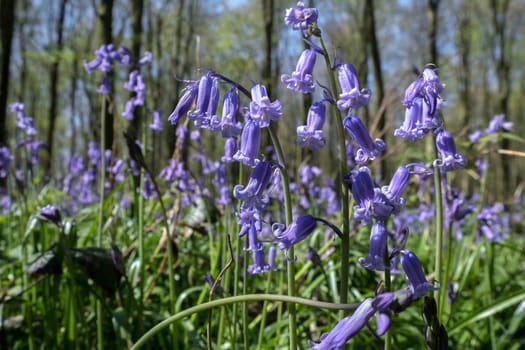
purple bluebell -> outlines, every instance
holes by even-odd
[[[468,135],[469,141],[470,141],[474,144],[478,143],[481,138],[484,134],[483,131],[479,130],[475,130],[475,131]]]
[[[368,167],[363,167],[352,171],[345,179],[351,190],[356,204],[354,207],[354,216],[356,220],[360,220],[364,223],[371,223],[373,219],[380,220],[384,220],[390,216],[394,211],[395,209],[388,201],[375,184],[369,173]]]
[[[151,52],[149,51],[145,51],[143,55],[138,62],[138,66],[140,67],[150,63],[153,61],[153,56]]]
[[[300,180],[303,185],[308,185],[322,174],[322,170],[318,167],[316,166],[312,166],[306,163],[304,163],[300,168],[299,170]]]
[[[216,114],[216,110],[219,96],[218,89],[218,79],[213,76],[213,72],[209,71],[206,75],[201,78],[199,82],[197,95],[196,106],[195,110],[188,113],[188,118],[193,121],[196,126],[205,128],[209,127],[212,115],[210,114]]]
[[[438,290],[440,285],[436,286],[428,282],[423,272],[421,264],[418,258],[412,251],[408,250],[401,250],[401,264],[406,275],[409,285],[410,290],[412,294],[412,298],[415,299],[425,295],[429,291]]]
[[[240,211],[235,214],[239,219],[237,223],[242,227],[239,233],[240,237],[244,236],[254,225],[255,229],[259,231],[261,228],[261,220],[258,209],[254,207],[241,207]]]
[[[339,321],[333,329],[328,333],[321,335],[319,344],[309,340],[309,345],[315,350],[338,350],[343,348],[345,344],[365,326],[376,312],[381,312],[386,311],[394,299],[394,293],[385,293],[377,295],[375,298],[368,298],[364,300],[354,312],[352,316],[346,317]],[[385,322],[384,317],[380,321],[377,334],[381,335],[385,333],[390,325],[390,322]]]
[[[379,222],[374,223],[371,230],[369,250],[369,254],[364,258],[360,258],[359,262],[363,267],[373,271],[384,271],[386,267],[385,264],[385,255],[387,251],[387,245],[388,233],[385,224],[381,221],[377,221]]]
[[[316,102],[310,107],[307,118],[307,124],[302,126],[297,127],[297,142],[301,148],[307,147],[313,151],[317,150],[323,147],[327,144],[327,141],[323,134],[323,128],[326,117],[326,108],[323,102]]]
[[[268,263],[269,269],[273,270],[274,271],[278,270],[278,266],[276,265],[277,251],[277,245],[272,243],[269,248],[268,255]]]
[[[149,124],[149,128],[152,130],[157,131],[161,131],[163,130],[163,126],[161,114],[159,110],[157,109],[155,109],[152,114],[153,118],[153,120],[151,124]]]
[[[242,123],[238,121],[237,117],[239,110],[239,97],[237,89],[233,89],[227,92],[224,97],[223,103],[222,118],[220,122],[220,127],[222,137],[227,138],[237,137],[241,133],[242,127]],[[217,124],[216,122],[213,124]]]
[[[113,44],[105,44],[100,46],[100,48],[95,51],[95,57],[92,61],[88,62],[84,62],[84,66],[88,73],[93,73],[97,69],[98,69],[106,73],[112,69],[112,61],[116,61],[121,64],[125,65],[129,64],[131,58],[131,54],[130,50],[125,47],[122,47],[116,50]]]
[[[264,209],[268,204],[268,196],[264,194],[264,192],[270,182],[273,172],[273,164],[268,161],[261,161],[253,169],[246,186],[240,185],[236,185],[233,190],[234,197],[243,201],[243,207],[254,207],[260,209]]]
[[[168,121],[173,125],[177,124],[180,118],[187,114],[191,108],[194,102],[198,92],[200,83],[198,82],[193,82],[184,88],[184,92],[182,96],[179,100],[175,108],[168,118]]]
[[[394,131],[394,136],[403,138],[408,141],[414,141],[422,139],[429,131],[427,128],[422,127],[423,111],[423,106],[424,102],[422,98],[416,98],[406,110],[404,122],[402,126]]]
[[[291,25],[294,30],[300,30],[307,35],[309,28],[313,25],[317,23],[318,15],[318,10],[315,8],[304,8],[304,1],[298,1],[294,8],[290,8],[285,11],[285,15],[284,20],[286,25]]]
[[[254,167],[259,161],[258,157],[261,139],[261,129],[259,125],[252,119],[248,119],[245,124],[241,137],[241,143],[240,148],[237,152],[233,157],[234,159],[243,163],[250,167]]]
[[[90,141],[88,147],[87,155],[89,160],[90,164],[94,166],[99,166],[101,161],[101,153],[97,143],[93,141]]]
[[[404,199],[402,196],[408,184],[411,172],[408,166],[402,165],[397,169],[392,178],[389,185],[381,188],[382,192],[390,202],[392,205],[397,207],[404,204]]]
[[[233,162],[235,161],[234,156],[236,154],[237,150],[237,142],[236,138],[229,138],[225,141],[224,150],[224,154],[221,158],[221,161],[226,162]]]
[[[132,120],[134,116],[133,112],[136,106],[140,106],[144,105],[145,94],[147,89],[142,76],[138,70],[133,70],[129,75],[128,81],[124,84],[124,88],[129,91],[134,93],[135,95],[133,96],[126,102],[124,110],[122,114],[123,117],[128,120]]]
[[[256,274],[263,273],[269,271],[269,265],[265,263],[265,255],[263,247],[260,247],[262,248],[256,250],[252,250],[253,261],[252,265],[248,266],[247,270],[249,274]]]
[[[373,140],[370,136],[367,128],[361,120],[361,119],[353,115],[348,115],[343,121],[343,125],[352,138],[359,147],[356,153],[356,161],[359,163],[365,163],[368,159],[373,160],[386,148],[386,144],[380,139]]]
[[[8,147],[2,146],[0,148],[0,178],[4,178],[7,176],[8,172],[8,168],[10,163],[13,158]]]
[[[489,241],[501,241],[505,237],[505,233],[510,231],[508,222],[505,222],[503,212],[504,206],[500,203],[496,203],[490,207],[486,207],[481,210],[477,217],[479,225],[479,231],[476,238],[479,240],[479,238],[482,234]]]
[[[6,188],[0,188],[0,213],[2,214],[6,214],[8,213],[11,206],[11,199],[8,192]]]
[[[159,175],[159,177],[163,179],[168,182],[172,182],[173,181],[180,176],[180,170],[179,165],[182,163],[178,163],[175,159],[171,158],[168,163],[161,171]]]
[[[58,227],[62,227],[62,217],[60,211],[54,205],[48,204],[40,209],[39,213],[39,217],[46,221],[48,221],[54,224]]]
[[[305,214],[300,216],[295,220],[286,228],[285,225],[278,223],[274,223],[272,226],[272,230],[275,238],[278,243],[279,248],[282,250],[288,250],[294,245],[307,238],[313,231],[317,225],[317,220],[312,216],[308,214]]]
[[[434,69],[426,67],[423,71],[421,75],[413,82],[409,86],[405,92],[403,103],[407,108],[411,106],[414,101],[417,97],[422,97],[429,108],[429,114],[433,116],[439,107],[442,101],[440,94],[444,87]]]
[[[16,124],[19,129],[25,131],[26,135],[31,136],[36,135],[37,131],[34,124],[34,118],[30,117],[25,114],[25,108],[24,103],[16,102],[9,105],[10,110],[17,113],[17,122]]]
[[[512,131],[514,125],[513,122],[505,120],[505,115],[503,114],[499,114],[494,116],[494,118],[490,121],[489,125],[485,131],[487,135],[498,133],[496,132],[503,131]]]
[[[281,80],[290,90],[302,93],[313,93],[315,88],[313,76],[313,70],[315,65],[316,59],[317,54],[315,50],[311,49],[304,50],[299,59],[295,71],[291,75],[285,74],[281,75]]]
[[[157,193],[153,182],[150,178],[149,176],[144,176],[144,183],[143,190],[141,194],[144,198],[148,199],[155,198],[157,197]]]
[[[338,67],[338,76],[342,92],[337,101],[337,106],[340,110],[355,109],[367,105],[369,101],[371,94],[369,89],[360,89],[360,87],[355,67],[349,63],[344,63]]]
[[[464,167],[467,163],[467,159],[456,151],[456,146],[455,142],[451,133],[445,130],[441,130],[437,132],[436,139],[436,146],[440,156],[441,157],[433,162],[433,167],[439,168],[445,172]]]
[[[278,100],[271,102],[269,96],[268,98],[266,87],[260,84],[256,84],[256,85],[252,87],[251,92],[252,101],[250,103],[249,112],[251,119],[257,123],[261,128],[269,126],[270,122],[279,120],[282,114],[282,109],[281,102]]]

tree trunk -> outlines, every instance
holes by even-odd
[[[102,0],[99,14],[102,27],[101,37],[104,44],[111,44],[113,41],[112,27],[113,15],[113,10],[114,0]],[[114,118],[114,101],[113,94],[111,93],[104,97],[108,99],[106,104],[105,115],[105,140],[104,149],[112,149],[115,137]],[[114,75],[113,72],[109,72],[111,83],[111,91],[113,91],[114,84],[113,79]]]
[[[0,13],[1,49],[1,62],[0,93],[0,145],[7,145],[8,142],[7,137],[7,104],[10,70],[9,71],[11,57],[12,41],[14,35],[15,13],[15,0],[6,0],[2,2],[2,10]]]
[[[63,46],[63,31],[65,15],[65,12],[67,0],[61,0],[59,14],[56,31],[57,36],[55,53],[54,54],[54,60],[51,66],[50,73],[50,99],[48,119],[49,121],[46,143],[48,148],[48,156],[47,161],[44,167],[46,174],[50,175],[52,169],[54,132],[56,124],[58,97],[58,90],[59,68],[61,53]]]
[[[438,53],[437,44],[438,22],[438,8],[441,0],[428,0],[428,18],[429,30],[428,34],[429,48],[429,53],[430,55],[428,63],[432,63],[438,66]]]
[[[138,60],[140,59],[141,51],[141,42],[143,30],[142,21],[144,4],[142,0],[131,0],[132,34],[132,49],[131,47],[133,63],[130,69],[130,72],[134,70],[138,69]],[[134,117],[130,122],[127,129],[128,134],[132,135],[135,138],[139,140],[141,133],[143,115],[141,106],[136,106],[134,110]]]

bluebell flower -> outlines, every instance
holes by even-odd
[[[239,219],[237,223],[242,227],[239,233],[240,237],[244,236],[254,225],[255,229],[259,231],[261,228],[261,220],[258,209],[254,207],[241,207],[239,212],[236,213],[236,215]]]
[[[408,250],[401,250],[401,264],[406,275],[409,285],[410,290],[412,294],[412,298],[415,299],[425,295],[429,291],[438,290],[440,285],[435,286],[427,281],[422,269],[421,263],[417,257],[412,251]]]
[[[16,102],[9,105],[10,111],[17,113],[17,122],[16,124],[18,128],[24,131],[26,135],[31,136],[36,135],[37,131],[34,124],[34,118],[30,117],[25,114],[25,108],[24,103]]]
[[[268,161],[261,161],[253,169],[246,186],[240,185],[234,186],[233,193],[234,197],[243,201],[243,207],[254,207],[260,209],[264,209],[268,204],[268,196],[263,193],[270,182],[273,171],[273,164]]]
[[[241,143],[240,148],[237,152],[233,157],[234,159],[243,163],[250,167],[254,167],[259,161],[258,157],[261,139],[261,129],[259,125],[252,119],[248,119],[245,123],[243,131],[241,137]]]
[[[436,137],[436,144],[440,157],[433,162],[433,166],[441,169],[445,172],[464,167],[467,163],[467,159],[456,151],[456,145],[453,137],[450,132],[443,130],[438,130]]]
[[[405,92],[403,103],[407,108],[411,107],[415,99],[421,97],[429,108],[428,113],[430,115],[435,115],[442,102],[440,94],[444,87],[440,82],[439,78],[435,72],[435,70],[427,67],[423,71],[421,75],[413,82],[409,86]]]
[[[186,114],[191,108],[194,102],[196,97],[199,90],[199,82],[193,82],[184,88],[184,92],[182,96],[179,100],[175,108],[168,118],[168,121],[173,125],[177,124],[178,120]]]
[[[508,222],[504,222],[503,209],[504,209],[502,203],[497,203],[492,206],[483,208],[480,212],[477,217],[479,224],[479,231],[477,234],[477,239],[479,240],[480,235],[485,236],[488,241],[499,241],[503,239],[505,235],[505,233],[510,231]]]
[[[54,224],[58,227],[62,227],[62,217],[60,211],[54,205],[48,204],[40,209],[39,213],[39,217],[44,220],[50,222]]]
[[[385,225],[382,221],[377,221],[372,227],[371,231],[370,240],[369,253],[366,258],[360,258],[359,262],[363,267],[373,271],[384,271],[386,267],[385,264],[385,255],[387,250],[387,246],[388,234]]]
[[[151,52],[149,51],[145,51],[142,57],[139,59],[138,64],[139,67],[143,66],[152,62],[153,60],[153,56]]]
[[[261,249],[253,250],[252,249],[253,264],[249,266],[248,266],[247,270],[249,274],[256,274],[263,273],[269,271],[269,265],[265,263],[265,257],[264,250],[261,246]]]
[[[234,156],[236,154],[237,150],[237,142],[236,138],[229,138],[225,141],[224,150],[224,155],[220,159],[224,162],[233,162],[235,161]]]
[[[237,89],[233,88],[233,89],[225,94],[223,102],[222,118],[219,122],[217,117],[216,120],[212,120],[212,124],[219,126],[215,129],[218,129],[221,131],[222,137],[227,138],[237,137],[241,133],[242,127],[242,123],[238,121],[237,117],[239,110],[239,97]]]
[[[206,75],[201,78],[199,83],[195,110],[188,113],[188,118],[193,121],[196,126],[206,128],[210,125],[212,114],[216,114],[216,110],[217,108],[219,95],[218,88],[218,79],[213,76],[213,72],[209,71]]]
[[[317,220],[312,216],[308,214],[305,214],[300,216],[295,220],[287,227],[285,229],[285,225],[279,223],[275,223],[272,225],[272,229],[274,236],[278,243],[280,250],[289,250],[292,246],[305,239],[313,232],[317,225]]]
[[[349,63],[344,63],[338,67],[338,76],[342,92],[337,101],[337,107],[341,110],[346,110],[350,108],[358,108],[367,105],[371,95],[369,90],[365,88],[361,90],[359,83],[355,67]]]
[[[297,142],[301,148],[307,147],[313,151],[317,150],[323,147],[327,144],[327,141],[323,134],[323,128],[326,117],[326,108],[323,102],[316,102],[310,107],[307,118],[307,124],[302,126],[297,127]]]
[[[406,110],[404,122],[402,126],[394,131],[394,136],[403,138],[408,141],[414,141],[422,139],[428,132],[427,128],[421,128],[423,116],[423,106],[424,102],[422,98],[416,98]]]
[[[0,148],[0,178],[3,178],[7,177],[9,164],[13,158],[8,147],[2,146]]]
[[[312,166],[306,163],[305,163],[299,168],[300,182],[304,185],[308,185],[318,177],[322,174],[322,170],[318,167],[316,166]]]
[[[274,271],[278,270],[278,266],[276,265],[277,249],[277,245],[272,243],[269,248],[268,257],[268,263],[269,269],[274,270]]]
[[[307,35],[309,28],[313,25],[317,23],[318,15],[318,10],[315,8],[304,8],[304,1],[298,1],[294,8],[290,8],[285,11],[285,15],[284,20],[286,25],[292,25],[293,30],[300,30]]]
[[[514,125],[513,122],[505,120],[505,115],[503,114],[499,114],[494,116],[494,118],[490,121],[489,125],[485,131],[487,135],[498,133],[496,132],[503,131],[512,131]]]
[[[0,188],[0,213],[5,214],[7,214],[8,213],[11,206],[11,199],[6,188]]]
[[[281,102],[278,100],[271,102],[266,90],[265,85],[257,84],[251,88],[251,94],[252,100],[250,103],[249,111],[251,119],[256,122],[259,126],[261,128],[269,126],[270,122],[279,120],[282,114],[282,109]]]
[[[163,130],[163,126],[161,114],[159,110],[157,109],[155,109],[152,114],[153,118],[153,120],[151,124],[149,124],[149,128],[152,130],[157,131],[161,131]]]
[[[387,313],[384,313],[392,303],[394,299],[394,293],[384,293],[378,295],[374,298],[368,298],[364,300],[354,312],[352,316],[346,317],[339,321],[333,329],[328,333],[321,335],[319,344],[309,341],[309,345],[315,350],[338,350],[343,348],[346,343],[362,329],[377,312],[383,313],[380,320],[377,335],[383,335],[388,329],[391,323],[385,321],[384,316]]]
[[[311,93],[314,91],[315,87],[313,76],[313,70],[315,65],[316,59],[317,54],[315,50],[311,49],[305,49],[301,55],[296,66],[296,70],[290,75],[286,74],[281,75],[281,80],[290,90],[302,93]]]
[[[407,187],[410,176],[410,170],[408,166],[402,165],[397,169],[392,178],[389,185],[381,188],[382,192],[386,197],[391,204],[396,207],[400,206],[404,204],[404,198],[402,197],[403,193]]]
[[[361,120],[361,119],[353,115],[348,115],[343,121],[343,125],[352,138],[357,143],[358,147],[355,160],[359,163],[365,163],[368,159],[373,160],[386,148],[386,144],[380,139],[373,140],[370,136],[367,128]]]
[[[360,169],[354,170],[347,175],[344,181],[350,188],[356,204],[354,207],[354,216],[356,220],[360,220],[364,223],[371,223],[373,219],[380,220],[384,220],[390,216],[395,211],[395,207],[391,204],[376,185],[370,175],[367,167],[361,167]]]

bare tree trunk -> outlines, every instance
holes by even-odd
[[[262,84],[267,88],[268,96],[273,97],[273,66],[273,60],[275,44],[273,40],[274,12],[274,0],[264,0],[261,2],[262,8],[264,35],[265,61],[264,59],[261,75]],[[262,138],[262,144],[270,144],[268,133],[263,133]],[[274,132],[278,133],[278,124],[274,122],[273,127]]]
[[[12,40],[14,35],[15,13],[15,0],[6,0],[2,2],[2,9],[0,13],[1,49],[1,62],[0,93],[0,145],[5,145],[8,143],[7,136],[7,103],[10,72],[9,68],[10,64],[12,44]]]
[[[365,14],[364,18],[366,27],[368,28],[367,33],[368,38],[367,42],[369,46],[372,58],[373,68],[375,80],[375,87],[374,91],[377,96],[376,115],[377,120],[373,122],[377,124],[377,128],[383,135],[383,139],[386,135],[385,133],[386,117],[386,107],[382,105],[385,101],[385,92],[383,79],[381,57],[377,37],[375,21],[375,5],[374,0],[365,1]],[[387,159],[383,158],[380,165],[380,175],[382,179],[385,179],[387,174]]]
[[[113,40],[112,28],[114,0],[102,0],[99,14],[102,27],[102,40],[104,44],[111,44]],[[113,147],[115,129],[114,126],[114,104],[113,93],[107,95],[108,101],[106,104],[105,117],[105,142],[104,149],[112,149]],[[111,91],[113,91],[114,84],[113,79],[114,74],[109,71],[111,83]]]
[[[429,53],[430,55],[428,63],[432,63],[438,66],[438,50],[437,45],[438,23],[438,8],[441,0],[428,0],[428,16],[429,30],[428,34],[429,48]]]
[[[471,34],[471,25],[469,3],[468,3],[463,3],[461,15],[461,19],[459,21],[457,34],[458,32],[458,47],[461,63],[459,71],[459,93],[464,113],[462,119],[463,127],[467,127],[469,123],[469,119],[472,112],[470,91],[471,79],[470,66]]]
[[[48,119],[49,123],[46,142],[48,149],[48,154],[47,163],[43,166],[47,175],[50,175],[51,171],[53,155],[54,132],[56,124],[58,97],[58,90],[59,68],[61,52],[63,45],[63,30],[67,0],[61,0],[59,14],[56,31],[57,36],[56,45],[56,51],[54,56],[54,60],[51,66],[50,73],[50,99]]]
[[[141,54],[141,41],[143,30],[142,24],[143,10],[144,5],[142,0],[131,0],[132,34],[132,47],[131,49],[134,62],[130,69],[132,71],[138,68],[137,64]],[[141,106],[136,106],[134,110],[134,115],[133,120],[128,124],[127,132],[135,138],[140,138],[143,115]]]
[[[506,31],[510,0],[491,0],[490,4],[492,12],[492,21],[494,32],[492,39],[492,57],[494,61],[498,83],[497,106],[498,113],[504,114],[509,119],[510,78],[510,73],[511,63],[508,54],[509,49],[512,45],[506,42],[507,40],[512,41],[512,38],[507,36]],[[501,165],[502,173],[509,179],[503,183],[503,192],[506,197],[511,194],[514,183],[511,179],[511,157],[501,156]],[[504,139],[500,146],[505,149],[510,147],[509,139]]]

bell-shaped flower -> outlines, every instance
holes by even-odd
[[[188,118],[194,122],[195,126],[203,128],[209,128],[213,116],[215,116],[218,104],[219,96],[218,79],[213,76],[213,72],[209,71],[206,75],[201,78],[199,83],[195,110],[188,113]]]
[[[394,131],[394,136],[403,138],[408,141],[414,141],[422,139],[428,132],[429,130],[421,127],[423,118],[423,106],[424,102],[422,98],[416,98],[406,110],[404,122],[402,126]]]
[[[149,128],[152,130],[157,131],[161,131],[163,130],[163,126],[161,114],[159,110],[157,109],[155,109],[152,114],[153,116],[153,120],[151,124],[149,124]]]
[[[312,49],[305,49],[301,55],[297,64],[296,69],[291,75],[287,74],[283,74],[281,77],[281,80],[290,90],[302,93],[312,93],[315,88],[314,80],[312,75],[316,60],[316,51]]]
[[[265,256],[264,249],[262,246],[261,248],[256,250],[252,250],[253,264],[249,266],[248,265],[247,272],[250,274],[256,274],[263,273],[269,271],[270,267],[269,264],[265,264]]]
[[[237,152],[233,157],[234,159],[243,163],[250,167],[254,167],[259,161],[258,157],[261,139],[261,129],[257,122],[251,119],[248,119],[245,124],[241,137],[241,143],[240,148]]]
[[[387,239],[388,237],[387,230],[384,223],[381,221],[377,221],[372,227],[371,231],[370,240],[369,253],[366,258],[360,258],[359,263],[365,268],[375,271],[385,271],[385,256],[387,248]]]
[[[233,162],[235,161],[234,156],[236,154],[237,150],[237,140],[234,138],[229,138],[225,141],[224,150],[224,155],[220,159],[224,162]]]
[[[394,293],[385,293],[377,295],[375,298],[368,298],[364,300],[354,312],[352,316],[346,317],[339,321],[333,329],[328,333],[321,335],[319,344],[309,341],[309,345],[315,350],[338,350],[343,348],[345,344],[365,326],[376,312],[384,313],[392,303],[394,299]],[[383,335],[391,324],[382,319],[378,321],[378,335]]]
[[[341,110],[346,110],[350,108],[356,108],[367,105],[371,95],[369,89],[360,89],[360,87],[355,67],[349,63],[344,63],[338,67],[338,76],[342,92],[339,96],[337,103],[337,107]]]
[[[237,115],[239,111],[239,97],[237,89],[233,89],[226,93],[224,97],[223,105],[222,118],[219,128],[224,138],[230,138],[238,136],[241,132],[242,128],[242,123],[237,120]]]
[[[382,187],[381,191],[393,206],[398,207],[404,204],[404,198],[402,197],[403,193],[407,187],[410,176],[410,170],[408,166],[402,165],[397,169],[392,178],[389,185]]]
[[[271,102],[269,96],[268,98],[266,87],[260,84],[256,84],[251,90],[251,94],[252,100],[250,103],[249,112],[251,119],[255,121],[261,128],[269,126],[270,122],[279,120],[282,114],[282,109],[281,102],[278,100]]]
[[[253,169],[246,186],[240,185],[236,185],[233,190],[234,197],[243,201],[243,207],[253,207],[261,209],[265,208],[269,202],[268,196],[263,193],[270,182],[273,171],[273,166],[271,162],[267,161],[261,161]]]
[[[308,30],[312,25],[317,23],[318,15],[318,10],[315,8],[304,8],[304,1],[298,1],[294,8],[290,8],[285,11],[285,15],[284,20],[286,25],[291,25],[294,30],[302,30],[306,35]]]
[[[185,86],[184,92],[182,96],[179,100],[175,108],[168,118],[168,121],[173,125],[177,124],[178,120],[188,112],[191,108],[194,102],[198,92],[200,83],[196,82],[191,82],[186,88]]]
[[[386,148],[386,144],[380,139],[373,140],[370,136],[367,128],[359,117],[352,115],[348,115],[343,121],[343,125],[344,127],[359,147],[356,154],[356,161],[359,163],[365,163],[368,159],[373,160]]]
[[[272,224],[272,229],[274,236],[278,243],[280,250],[287,250],[297,243],[307,238],[313,231],[317,225],[317,220],[312,216],[308,214],[305,214],[300,216],[295,220],[286,228],[283,224],[278,223]]]
[[[500,131],[512,131],[514,125],[513,122],[505,120],[505,115],[503,114],[499,114],[494,116],[494,118],[490,121],[489,125],[486,130],[485,129],[486,134],[492,134],[496,133]]]
[[[327,144],[327,140],[323,135],[323,128],[326,117],[326,108],[323,102],[316,102],[310,107],[307,118],[307,124],[302,126],[297,127],[297,142],[302,148],[307,147],[313,151],[317,150],[323,147]]]
[[[401,264],[406,275],[409,285],[410,290],[412,293],[412,298],[415,299],[425,295],[429,291],[437,290],[440,288],[439,285],[436,286],[431,283],[427,281],[422,269],[421,263],[417,257],[412,251],[408,250],[401,250]]]
[[[467,163],[467,159],[461,154],[457,153],[456,146],[455,142],[451,133],[444,130],[439,130],[436,136],[436,146],[440,156],[441,157],[433,162],[433,166],[441,169],[445,172],[464,167]]]

